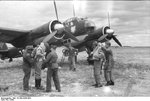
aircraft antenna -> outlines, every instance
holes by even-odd
[[[59,20],[58,17],[57,9],[56,5],[55,0],[54,1],[54,3],[55,11],[57,19],[58,20]]]
[[[110,22],[109,11],[108,13],[108,24],[110,28]]]

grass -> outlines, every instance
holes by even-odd
[[[77,67],[77,72],[69,71],[69,68],[68,63],[65,59],[65,62],[61,64],[63,66],[62,67],[59,71],[59,75],[60,79],[62,92],[58,93],[53,86],[52,91],[53,89],[52,93],[45,93],[44,91],[40,91],[33,88],[34,86],[34,78],[35,77],[31,76],[30,81],[31,90],[28,92],[24,92],[22,89],[22,82],[23,74],[21,66],[22,68],[22,60],[21,58],[13,60],[15,61],[9,64],[7,60],[5,61],[0,61],[2,65],[0,67],[0,82],[1,82],[0,86],[8,86],[9,88],[6,92],[2,91],[0,92],[0,96],[26,96],[30,97],[43,96],[48,96],[52,97],[57,96],[76,96],[80,97],[87,96],[117,96],[150,96],[149,91],[150,93],[150,65],[145,63],[140,63],[141,59],[132,56],[139,56],[138,51],[137,53],[135,52],[129,55],[130,54],[125,54],[125,52],[128,53],[128,51],[126,50],[114,49],[115,67],[114,65],[113,75],[115,83],[115,86],[110,87],[111,91],[107,92],[105,91],[106,87],[99,88],[95,88],[91,85],[95,83],[93,75],[93,67],[88,65],[86,61],[86,53],[84,52],[80,53],[79,55]],[[45,88],[46,84],[46,72],[42,70],[42,84]],[[101,77],[101,81],[103,85],[106,83],[102,74]],[[59,55],[59,59],[60,61],[62,55],[60,53]],[[127,61],[130,60],[134,60],[134,62],[132,61]],[[142,57],[144,53],[145,55],[145,52],[141,55]]]

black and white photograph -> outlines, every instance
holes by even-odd
[[[2,101],[20,99],[32,99],[32,97],[95,97],[150,97],[150,0],[44,0],[46,1],[38,0],[23,0],[19,1],[11,0],[0,0],[0,96]]]

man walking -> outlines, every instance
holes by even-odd
[[[33,50],[33,46],[29,45],[31,46],[26,46],[26,47],[23,53],[23,70],[24,74],[23,83],[23,89],[26,91],[30,90],[29,89],[29,82],[31,71],[31,67],[33,67],[34,59],[33,59],[31,54]]]

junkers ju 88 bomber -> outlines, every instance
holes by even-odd
[[[28,30],[20,30],[5,28],[0,28],[0,42],[5,43],[9,43],[13,45],[14,46],[13,49],[7,49],[3,50],[1,49],[0,53],[2,56],[4,60],[5,58],[5,57],[13,59],[12,58],[19,54],[20,49],[24,49],[27,45],[38,45],[44,40],[50,44],[54,44],[58,46],[63,46],[66,42],[71,41],[71,45],[75,48],[80,52],[86,49],[89,55],[92,50],[92,45],[93,41],[98,40],[96,41],[104,42],[113,39],[119,46],[123,46],[121,44],[115,36],[114,34],[114,30],[110,28],[110,23],[109,26],[104,26],[100,28],[94,28],[96,27],[94,22],[91,21],[86,18],[80,18],[73,16],[75,17],[70,18],[63,22],[61,22],[57,19],[58,20],[52,20],[45,24],[34,29]],[[57,9],[55,9],[56,15],[58,19],[57,10]],[[108,18],[109,20],[109,15]],[[55,7],[56,8],[56,4]],[[14,51],[15,49],[15,53]]]

